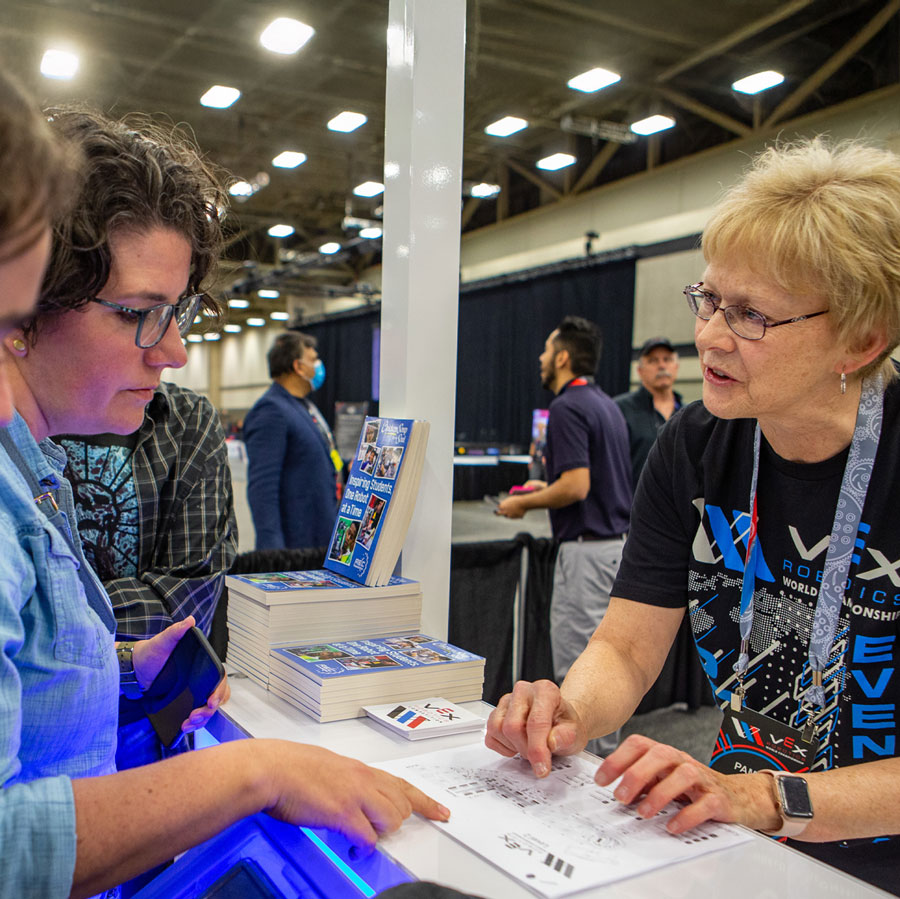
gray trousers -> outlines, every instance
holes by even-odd
[[[554,572],[550,619],[550,632],[555,678],[560,684],[576,658],[581,654],[608,607],[613,584],[621,559],[624,537],[607,540],[589,541],[566,541],[560,545]],[[618,744],[620,735],[619,731],[589,742],[587,749],[605,758]]]

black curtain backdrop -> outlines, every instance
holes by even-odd
[[[594,321],[603,331],[603,350],[596,378],[599,385],[610,395],[628,391],[631,359],[635,265],[633,258],[539,275],[526,281],[514,281],[463,292],[460,298],[456,416],[456,439],[461,442],[499,444],[515,443],[527,447],[530,442],[532,409],[547,407],[553,395],[540,386],[538,359],[547,337],[565,315],[579,315]]]
[[[370,401],[369,414],[377,414],[377,405],[372,405],[372,358],[373,334],[380,321],[379,306],[352,314],[332,317],[302,328],[303,332],[315,337],[318,342],[318,352],[326,367],[326,379],[324,385],[311,397],[333,428],[335,403],[341,401],[353,402]]]
[[[603,350],[596,380],[611,396],[629,389],[632,338],[635,261],[629,258],[601,263],[580,262],[577,267],[561,267],[550,272],[462,290],[459,303],[456,421],[456,439],[461,442],[529,445],[532,409],[546,408],[553,396],[540,386],[538,360],[547,336],[566,315],[580,315],[598,323],[603,333]],[[370,414],[377,414],[377,404],[373,403],[372,366],[373,333],[380,323],[380,307],[331,317],[302,327],[304,331],[316,337],[327,372],[326,382],[313,399],[333,426],[335,401],[370,401]]]

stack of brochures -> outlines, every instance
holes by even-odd
[[[324,565],[328,569],[369,586],[381,586],[389,582],[404,542],[414,508],[423,469],[429,426],[429,422],[418,420],[367,417],[348,474],[347,480]]]
[[[420,628],[422,596],[419,582],[394,576],[382,587],[368,587],[327,570],[313,570],[227,576],[226,581],[228,592],[228,661],[263,686],[268,686],[270,649],[273,645],[308,643],[416,633]]]
[[[331,641],[314,644],[272,647],[269,669],[269,690],[321,722],[365,716],[364,706],[401,701],[406,697],[434,693],[456,703],[482,699],[485,658],[420,633],[351,641]]]

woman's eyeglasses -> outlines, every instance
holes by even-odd
[[[186,335],[197,314],[204,294],[196,294],[183,297],[174,304],[161,304],[144,309],[136,309],[96,297],[89,298],[94,302],[116,310],[125,321],[136,324],[135,343],[137,347],[146,349],[157,345],[163,338],[174,316],[179,333],[182,337]]]
[[[729,327],[739,337],[750,340],[761,340],[765,335],[766,329],[807,320],[826,313],[830,310],[824,310],[779,321],[770,321],[763,315],[750,307],[742,305],[721,306],[721,299],[712,292],[702,289],[702,282],[684,287],[683,292],[694,315],[703,320],[710,321],[717,310],[722,312]]]

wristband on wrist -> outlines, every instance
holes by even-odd
[[[795,837],[801,834],[813,819],[813,809],[807,781],[799,775],[764,768],[760,773],[768,775],[774,780],[775,800],[783,824],[777,831],[760,831],[772,837]]]
[[[121,691],[129,700],[136,700],[142,698],[144,692],[137,679],[133,663],[133,656],[134,642],[121,642],[117,644],[116,650],[119,666]]]

